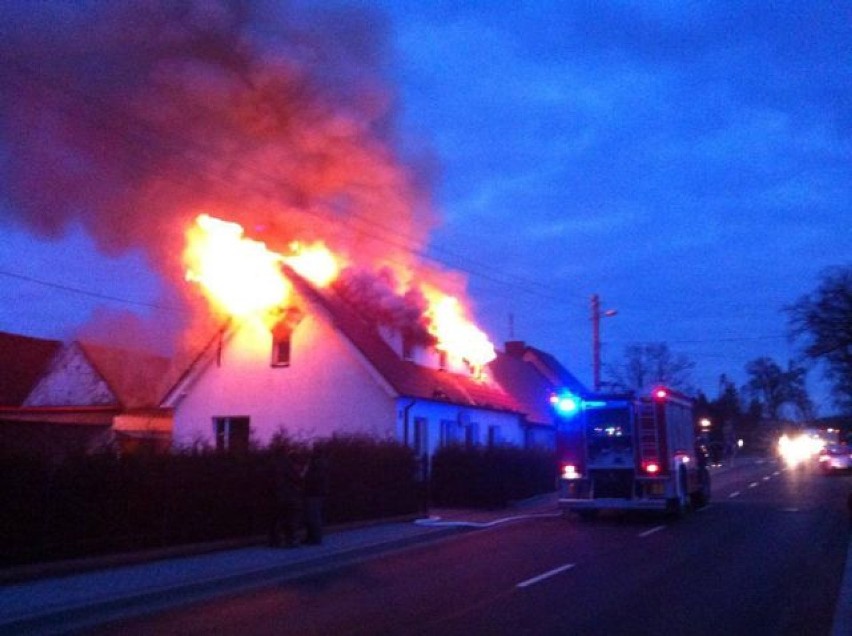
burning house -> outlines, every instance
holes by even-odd
[[[374,275],[363,269],[338,267],[336,257],[326,250],[287,257],[268,251],[263,245],[246,239],[236,225],[201,216],[188,248],[189,280],[196,281],[216,306],[227,308],[228,320],[167,395],[161,406],[173,412],[174,442],[178,447],[201,443],[232,449],[244,447],[252,440],[263,444],[279,432],[299,436],[323,436],[335,433],[365,433],[400,439],[420,453],[431,454],[440,444],[453,443],[525,443],[525,407],[489,375],[487,365],[497,355],[484,334],[466,319],[457,300],[427,286],[401,289],[388,268]],[[233,266],[220,273],[220,263],[254,262],[258,272],[243,272],[233,280]],[[250,281],[258,281],[255,297]],[[211,248],[218,256],[210,259]]]

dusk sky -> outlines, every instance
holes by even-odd
[[[619,312],[601,323],[604,364],[617,362],[629,343],[663,342],[695,361],[694,385],[715,398],[720,373],[742,384],[746,361],[768,355],[783,365],[798,352],[788,341],[784,307],[815,288],[822,269],[850,262],[852,183],[852,2],[538,1],[534,2],[389,0],[347,3],[335,22],[316,29],[335,41],[338,58],[355,46],[371,86],[380,81],[388,112],[370,123],[393,121],[393,143],[432,193],[433,225],[423,247],[441,266],[467,274],[469,295],[479,325],[500,345],[512,335],[553,353],[584,382],[592,382],[590,296],[599,293],[604,307]],[[24,61],[0,82],[0,206],[0,330],[60,339],[107,315],[134,312],[147,322],[167,321],[173,295],[151,260],[158,251],[135,245],[131,237],[146,234],[145,226],[120,226],[113,236],[100,235],[86,205],[107,201],[70,181],[52,187],[74,199],[54,214],[55,195],[25,202],[49,176],[20,166],[39,157],[35,149],[51,132],[26,132],[27,121],[37,128],[49,119],[21,117],[20,104],[9,91],[26,90],[34,40],[21,23],[51,42],[51,30],[82,28],[72,15],[100,2],[64,2],[72,18],[29,16],[29,2],[10,2],[0,13],[0,54]],[[324,84],[360,82],[361,71],[343,64],[323,73]],[[811,372],[810,387],[821,414],[832,413],[818,368]],[[358,113],[380,108],[361,99],[368,92],[342,90]],[[67,134],[61,160],[76,148],[98,153]],[[307,15],[323,3],[299,2],[289,17]],[[147,217],[137,195],[122,213]],[[113,93],[80,81],[64,97],[80,86],[110,100]],[[80,169],[94,184],[110,177]],[[62,35],[78,47],[88,39]],[[350,20],[357,35],[343,37]],[[149,234],[157,236],[159,221],[150,224]]]

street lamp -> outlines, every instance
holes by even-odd
[[[601,347],[600,338],[600,323],[601,317],[611,317],[617,314],[617,310],[611,309],[601,312],[600,305],[600,299],[598,294],[593,294],[591,298],[591,315],[593,331],[593,379],[594,389],[596,392],[600,390],[601,384],[600,371],[601,373],[601,364],[600,351]]]

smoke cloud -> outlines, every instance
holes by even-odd
[[[277,249],[294,239],[323,238],[331,247],[370,262],[410,260],[410,249],[422,247],[433,222],[425,174],[401,155],[394,119],[394,98],[386,78],[390,55],[386,26],[379,14],[325,4],[310,9],[298,2],[159,0],[32,2],[14,0],[0,6],[0,176],[4,185],[1,209],[16,222],[45,237],[60,236],[71,223],[81,223],[107,255],[141,247],[167,280],[182,281],[181,253],[185,231],[194,216],[203,211],[242,223],[248,234]]]

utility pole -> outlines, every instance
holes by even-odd
[[[599,391],[601,386],[601,358],[600,323],[601,317],[610,317],[617,314],[617,310],[607,310],[602,313],[600,307],[600,298],[598,294],[592,294],[591,299],[592,341],[593,355],[593,383],[594,391]]]

